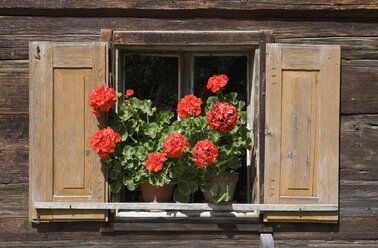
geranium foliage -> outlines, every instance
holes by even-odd
[[[132,191],[145,182],[156,185],[172,184],[176,185],[173,195],[174,202],[189,202],[191,194],[200,189],[205,191],[210,189],[209,181],[214,177],[232,173],[242,165],[241,160],[245,151],[251,147],[250,131],[245,127],[246,119],[245,102],[237,99],[237,93],[231,93],[223,96],[221,89],[226,86],[228,79],[226,75],[218,75],[209,79],[207,87],[217,94],[209,97],[201,110],[202,99],[192,95],[187,95],[178,102],[177,113],[183,120],[173,120],[174,114],[168,111],[158,111],[148,99],[141,100],[132,96],[135,92],[130,89],[125,92],[125,101],[119,104],[117,110],[113,109],[109,113],[111,127],[106,128],[106,133],[96,133],[91,139],[92,146],[103,160],[103,165],[108,169],[110,190],[114,193],[119,192],[123,186]],[[115,104],[114,99],[115,93],[104,86],[93,92],[91,104],[97,116],[98,110],[107,111]],[[218,187],[213,198],[217,202],[228,199],[228,187]]]

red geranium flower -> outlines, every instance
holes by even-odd
[[[238,123],[239,117],[236,107],[231,104],[227,103],[223,103],[217,102],[211,109],[207,114],[206,116],[208,120],[209,126],[212,129],[222,131],[232,131],[236,124]]]
[[[176,133],[168,136],[165,140],[164,147],[164,151],[167,156],[171,158],[175,158],[179,157],[183,155],[182,151],[184,151],[188,148],[189,144],[189,143],[181,133]]]
[[[100,113],[99,110],[105,112],[109,111],[110,107],[114,106],[116,102],[117,98],[117,96],[113,88],[109,88],[107,85],[103,84],[98,86],[93,90],[93,91],[90,97],[90,103],[89,105],[93,108],[92,112],[98,117],[100,117]]]
[[[218,155],[218,149],[216,145],[210,141],[206,139],[202,141],[199,141],[193,148],[193,158],[195,158],[195,162],[198,167],[203,168],[203,165],[208,166],[214,163]]]
[[[177,108],[177,112],[180,118],[187,118],[200,115],[201,113],[201,107],[202,101],[201,99],[196,97],[193,95],[186,95],[185,97],[179,100]]]
[[[134,94],[134,90],[130,89],[129,88],[126,92],[126,98],[127,98],[133,95]]]
[[[113,131],[112,127],[108,127],[97,131],[90,139],[90,144],[91,146],[99,156],[99,157],[104,158],[109,157],[109,153],[113,153],[115,149],[116,145],[116,143],[121,141],[121,140],[118,133]]]
[[[228,78],[226,75],[222,74],[220,75],[214,75],[213,77],[209,78],[207,85],[207,88],[211,90],[212,92],[216,93],[219,89],[224,87],[227,83],[229,79]]]
[[[147,170],[157,172],[161,170],[164,162],[166,161],[166,158],[164,153],[155,153],[157,154],[152,153],[150,154],[149,154],[148,158],[146,161],[145,166]]]

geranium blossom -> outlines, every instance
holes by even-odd
[[[176,158],[182,156],[183,154],[182,152],[186,150],[188,148],[189,144],[189,143],[182,134],[178,133],[176,133],[168,136],[165,140],[164,147],[164,151],[167,156],[171,158]]]
[[[236,107],[231,104],[227,103],[223,103],[217,102],[206,115],[208,122],[210,128],[216,130],[223,131],[232,131],[235,126],[238,123],[239,117]]]
[[[92,112],[98,117],[100,117],[100,113],[99,110],[105,112],[109,111],[110,107],[114,106],[116,102],[117,98],[117,96],[113,88],[109,88],[107,85],[103,84],[98,86],[97,86],[93,91],[90,97],[90,103],[89,105],[93,108]]]
[[[166,160],[165,154],[163,153],[150,153],[145,163],[145,167],[147,170],[157,172],[161,170],[163,165]]]
[[[125,97],[127,98],[133,95],[134,94],[134,90],[130,89],[129,88],[126,92],[126,96]]]
[[[214,75],[213,77],[209,78],[207,85],[207,89],[210,89],[212,92],[216,93],[219,89],[224,87],[227,83],[229,79],[228,78],[226,75],[222,74],[220,75]]]
[[[202,141],[199,141],[193,148],[193,157],[195,160],[196,165],[202,169],[205,164],[205,166],[209,166],[215,162],[218,155],[218,149],[216,145],[210,141],[206,139]]]
[[[185,97],[179,100],[177,108],[177,112],[180,118],[188,118],[200,115],[201,113],[201,108],[202,100],[193,95],[186,95]]]
[[[99,157],[104,158],[109,157],[109,153],[113,153],[115,149],[116,145],[116,143],[121,141],[121,140],[118,133],[113,131],[112,127],[108,127],[97,131],[90,139],[90,143],[91,147],[95,150]]]

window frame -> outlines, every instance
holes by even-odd
[[[145,31],[114,31],[112,37],[111,45],[113,57],[112,62],[114,70],[114,86],[117,91],[125,91],[125,75],[124,71],[125,57],[129,54],[134,54],[158,56],[170,56],[178,58],[178,100],[187,94],[192,94],[194,86],[194,76],[193,69],[195,56],[247,56],[247,84],[246,88],[247,92],[247,102],[251,97],[250,95],[253,78],[254,63],[259,62],[254,59],[255,52],[259,47],[261,36],[261,31],[154,31],[147,30]],[[247,181],[247,203],[243,204],[260,203],[258,199],[252,199],[252,187],[260,180],[257,178],[251,183],[252,162],[248,162],[247,172],[248,176]],[[193,215],[174,210],[168,213],[174,216],[181,216],[186,218],[196,216],[205,216],[198,213]],[[161,214],[153,214],[146,212],[144,216],[133,212],[128,216],[157,217],[155,216],[166,217],[168,212]],[[259,215],[259,211],[254,211],[250,215],[234,213],[233,217],[250,217],[257,218]],[[111,198],[113,202],[120,202],[120,195]],[[117,217],[122,215],[125,219],[125,213],[119,215],[119,211],[115,211]],[[230,216],[230,212],[224,212],[223,216]],[[213,216],[212,210],[206,215]],[[203,206],[201,212],[207,208]],[[228,42],[221,42],[224,40]],[[200,210],[193,210],[193,212]]]

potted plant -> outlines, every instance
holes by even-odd
[[[185,177],[185,169],[179,158],[188,146],[188,141],[179,133],[180,125],[171,125],[171,120],[174,114],[168,111],[159,111],[153,106],[151,101],[147,99],[143,100],[133,97],[133,90],[127,90],[125,96],[126,100],[119,104],[118,111],[109,109],[115,105],[116,99],[122,94],[116,94],[114,90],[105,85],[101,85],[93,91],[90,101],[90,106],[94,108],[93,113],[100,117],[100,110],[104,112],[110,111],[110,127],[98,131],[91,139],[91,144],[99,156],[103,158],[103,165],[108,169],[109,175],[109,187],[112,193],[117,193],[124,187],[133,192],[139,185],[145,201],[166,202],[171,200],[173,188],[178,182],[183,182],[180,178]]]
[[[224,75],[217,75],[209,79],[207,88],[217,94],[207,98],[205,107],[202,100],[193,95],[187,95],[178,102],[177,112],[181,120],[172,121],[174,114],[168,111],[159,111],[153,106],[151,100],[141,100],[132,96],[133,90],[127,90],[125,96],[126,100],[120,104],[118,110],[110,110],[110,127],[98,131],[91,139],[91,145],[102,159],[109,172],[109,188],[114,193],[118,193],[123,186],[132,191],[140,186],[142,193],[149,191],[154,194],[142,196],[147,201],[169,201],[173,190],[173,201],[178,202],[189,202],[190,196],[200,188],[205,192],[205,198],[214,202],[229,201],[232,197],[236,184],[222,183],[230,178],[238,178],[234,171],[241,166],[240,158],[251,143],[250,134],[245,125],[246,113],[243,109],[245,103],[237,99],[237,93],[231,93],[223,96],[222,92],[229,79]],[[117,94],[109,87],[102,85],[95,89],[91,97],[90,103],[96,116],[100,116],[100,111],[109,111],[121,94]]]
[[[234,92],[224,95],[223,91],[229,79],[226,75],[215,75],[208,80],[206,88],[212,91],[214,95],[207,98],[202,116],[197,108],[190,117],[191,118],[181,122],[181,127],[182,133],[189,141],[192,152],[192,160],[186,160],[190,164],[194,163],[198,166],[196,177],[194,180],[201,188],[204,192],[204,200],[217,202],[232,200],[238,176],[236,170],[242,166],[241,159],[246,150],[250,148],[251,143],[250,132],[245,126],[246,120],[245,102],[237,99],[237,93]],[[179,101],[178,110],[179,117],[188,118],[188,116],[180,116],[180,102],[183,101],[186,105],[195,106],[193,103],[186,103],[190,100],[193,102],[200,102],[194,96],[186,97]]]

